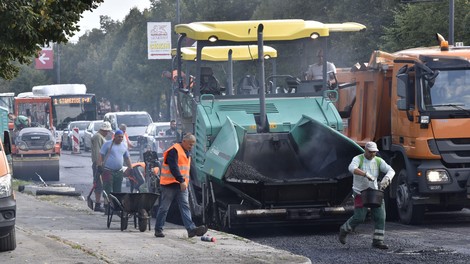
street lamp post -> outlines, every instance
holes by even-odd
[[[454,45],[454,0],[449,0],[449,45]]]

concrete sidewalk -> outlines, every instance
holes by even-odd
[[[17,223],[17,250],[10,252],[11,263],[16,263],[28,261],[36,263],[57,263],[49,258],[47,262],[41,262],[39,258],[41,252],[35,252],[35,257],[26,260],[24,254],[28,253],[33,245],[27,245],[38,239],[26,239],[30,237],[39,237],[46,238],[75,253],[79,252],[81,262],[76,262],[75,258],[64,262],[63,257],[59,259],[61,263],[206,263],[312,263],[308,258],[259,244],[231,234],[210,230],[207,234],[216,238],[216,242],[209,242],[201,241],[200,237],[188,238],[186,230],[180,226],[167,223],[164,231],[166,238],[156,238],[153,231],[154,219],[152,219],[152,231],[141,232],[134,227],[134,222],[130,221],[127,230],[120,231],[120,218],[114,216],[109,229],[106,227],[107,219],[102,213],[92,212],[87,206],[85,201],[76,197],[60,196],[35,196],[19,193],[17,197],[18,204]],[[27,253],[22,250],[29,249]]]

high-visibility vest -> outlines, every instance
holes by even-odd
[[[191,159],[187,157],[185,151],[179,143],[176,143],[165,151],[163,154],[163,160],[164,160],[161,171],[160,180],[160,185],[166,185],[174,183],[180,183],[176,179],[172,174],[169,167],[168,163],[166,161],[169,151],[176,148],[178,155],[178,167],[182,176],[183,176],[187,185],[189,182],[189,174]]]

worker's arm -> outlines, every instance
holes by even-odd
[[[365,171],[359,168],[360,159],[357,155],[356,157],[354,157],[350,164],[348,168],[350,172],[354,174],[354,175],[366,177],[368,179],[372,181],[374,179]]]

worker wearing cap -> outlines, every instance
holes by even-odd
[[[126,131],[127,129],[127,125],[125,124],[120,124],[119,127],[120,130],[123,131],[124,135],[124,139],[123,143],[127,145],[129,151],[133,146],[134,148],[134,146],[130,140],[128,135]]]
[[[101,174],[103,183],[103,188],[107,195],[113,192],[121,192],[121,188],[124,175],[122,169],[124,162],[127,167],[126,173],[131,170],[132,166],[129,153],[127,147],[127,145],[123,143],[124,137],[124,132],[118,129],[114,134],[114,138],[110,141],[106,141],[101,148],[99,158],[98,165],[98,169],[104,173]]]
[[[368,210],[362,203],[361,192],[369,188],[383,190],[389,185],[395,174],[395,171],[381,158],[376,156],[378,150],[376,142],[367,142],[365,146],[365,153],[355,156],[350,164],[348,169],[353,175],[354,213],[340,228],[339,235],[339,239],[340,243],[345,244],[347,234],[349,233],[365,220]],[[381,207],[371,208],[371,215],[375,225],[372,246],[379,249],[388,249],[388,246],[384,242],[385,219],[386,219],[384,203],[382,199]],[[378,183],[378,177],[380,172],[386,173],[382,180]]]
[[[104,212],[104,208],[101,205],[101,199],[103,188],[101,179],[100,174],[101,176],[102,171],[98,171],[97,165],[99,160],[100,152],[102,146],[106,140],[105,138],[111,130],[111,125],[108,121],[104,121],[99,130],[91,139],[91,152],[92,164],[93,178],[93,182],[95,197],[95,204],[94,211]]]

